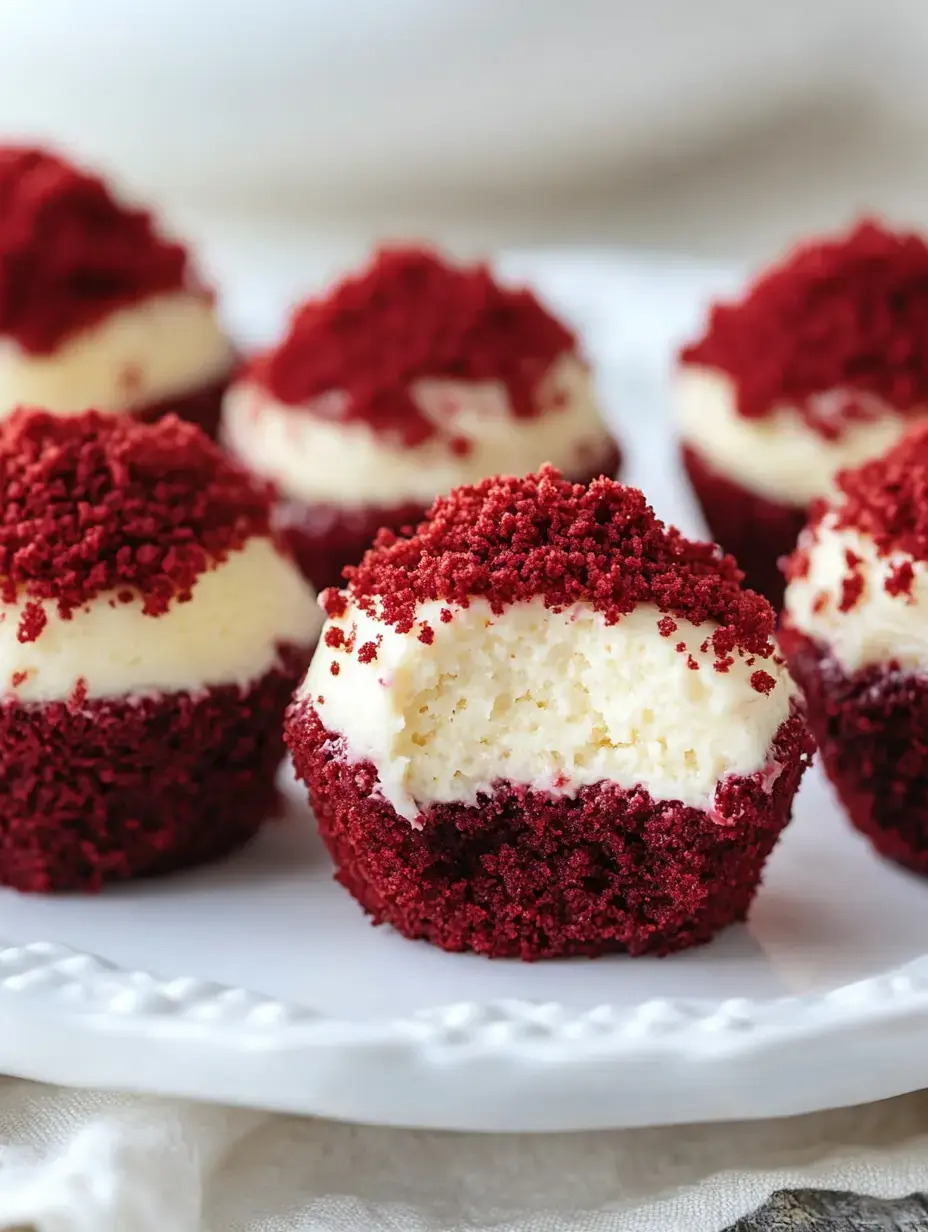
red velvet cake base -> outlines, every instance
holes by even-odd
[[[0,728],[4,789],[0,797],[0,882],[25,892],[98,891],[104,882],[163,873],[212,860],[237,848],[251,838],[276,806],[275,774],[283,754],[281,718],[310,655],[290,648],[282,653],[282,664],[244,691],[235,686],[214,687],[200,694],[170,694],[133,701],[107,699],[24,706],[10,700],[0,706]]]
[[[189,392],[135,408],[132,413],[144,422],[151,422],[160,418],[165,414],[173,412],[181,419],[198,425],[214,440],[217,435],[224,396],[232,377],[232,370],[223,378]]]
[[[418,503],[407,503],[389,507],[370,507],[351,509],[328,505],[310,505],[292,501],[280,501],[275,512],[274,526],[282,533],[301,569],[318,591],[330,586],[341,584],[343,567],[358,563],[382,527],[398,531],[404,526],[415,525],[424,518],[428,507]],[[614,445],[597,465],[581,476],[564,476],[585,484],[602,475],[616,477],[621,465],[621,451]]]
[[[725,787],[725,813],[737,820],[720,825],[703,812],[603,783],[583,789],[575,798],[554,798],[503,782],[476,806],[438,805],[429,809],[422,829],[415,829],[375,792],[377,777],[371,763],[350,764],[340,757],[341,742],[325,729],[313,706],[297,702],[287,715],[286,734],[298,776],[308,785],[321,833],[336,865],[336,877],[377,923],[388,923],[410,939],[424,939],[444,949],[528,960],[621,951],[662,955],[707,941],[720,929],[745,917],[766,861],[790,815],[791,803],[811,750],[803,720],[796,714],[781,727],[772,752],[782,769],[770,789],[770,776],[731,780]]]
[[[745,574],[745,585],[763,594],[778,611],[782,605],[785,581],[778,564],[780,558],[791,552],[806,521],[806,509],[777,502],[751,493],[715,470],[697,453],[686,445],[682,451],[683,463],[713,539],[735,558]]]
[[[807,698],[809,726],[818,743],[823,765],[854,827],[864,834],[881,855],[927,877],[928,875],[928,680],[898,670],[890,664],[874,666],[849,675],[828,652],[787,627],[780,639],[794,677]]]

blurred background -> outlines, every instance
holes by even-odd
[[[882,209],[898,220],[928,223],[928,82],[928,3],[924,0],[416,0],[81,0],[0,0],[0,131],[4,137],[51,140],[118,176],[131,190],[159,201],[177,224],[223,258],[249,244],[344,254],[365,247],[374,237],[429,235],[461,249],[602,244],[754,261],[809,228],[836,225],[864,209]]]

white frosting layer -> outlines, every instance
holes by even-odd
[[[903,553],[880,557],[871,538],[853,529],[836,529],[832,516],[800,537],[800,547],[808,551],[808,575],[792,580],[786,589],[785,610],[792,626],[829,649],[842,667],[850,673],[871,665],[896,661],[903,669],[928,672],[928,567]],[[846,554],[850,550],[862,563],[853,570],[865,585],[857,601],[846,611],[840,611],[842,584],[850,572]],[[895,569],[908,562],[915,573],[911,593],[891,595],[884,586]]]
[[[355,608],[331,623],[355,639],[355,653],[320,644],[298,696],[313,701],[326,728],[342,736],[352,761],[371,760],[377,769],[383,795],[401,815],[413,822],[421,806],[436,802],[472,802],[500,778],[552,794],[574,795],[580,787],[606,780],[629,790],[639,785],[658,800],[677,800],[702,809],[713,809],[717,783],[732,775],[750,775],[768,766],[773,737],[789,712],[793,688],[785,670],[770,659],[751,665],[739,658],[726,674],[713,670],[714,655],[699,648],[715,627],[681,622],[669,638],[659,634],[657,608],[643,605],[611,626],[589,605],[579,604],[561,613],[550,612],[540,599],[510,606],[498,617],[481,598],[443,624],[440,603],[423,604],[418,617],[435,631],[430,646],[419,640],[417,628],[407,635]],[[778,681],[768,696],[755,691],[748,678],[761,667]],[[380,639],[376,660],[360,663],[357,648]],[[700,666],[692,671],[675,647],[683,640]]]
[[[100,595],[66,621],[59,616],[54,602],[43,602],[48,623],[35,642],[20,643],[16,632],[25,601],[0,607],[0,678],[4,698],[39,703],[69,699],[82,679],[89,697],[129,697],[186,690],[195,692],[205,687],[226,684],[248,685],[276,665],[279,643],[311,646],[322,622],[314,594],[291,561],[281,555],[267,538],[256,537],[196,581],[190,601],[173,604],[165,614],[155,617],[143,614],[141,599],[122,604],[111,595]]]
[[[222,434],[226,445],[255,472],[273,481],[289,498],[350,508],[414,502],[427,505],[439,493],[498,474],[525,474],[550,461],[570,477],[580,477],[601,459],[611,439],[601,419],[589,369],[576,357],[565,356],[557,361],[539,387],[540,414],[528,419],[514,417],[505,387],[497,382],[476,384],[434,379],[418,381],[410,391],[419,408],[445,430],[473,442],[467,454],[451,452],[444,436],[412,449],[387,441],[362,422],[332,422],[343,396],[337,392],[324,396],[313,414],[275,401],[265,389],[242,382],[229,391],[224,408]]]
[[[91,408],[111,413],[181,395],[218,380],[232,369],[233,350],[220,328],[213,306],[205,297],[186,291],[157,296],[115,311],[100,323],[67,338],[51,355],[36,355],[25,352],[10,338],[0,338],[0,417],[22,405],[37,406],[58,414],[74,413]]]
[[[729,378],[720,372],[688,365],[678,375],[677,413],[680,436],[715,470],[754,494],[783,503],[801,507],[826,494],[836,471],[857,465],[886,451],[912,423],[912,416],[903,417],[888,409],[876,418],[847,426],[836,440],[829,440],[811,428],[794,408],[781,407],[762,419],[747,419],[737,413],[735,391]],[[839,390],[834,396],[836,401],[843,397]]]

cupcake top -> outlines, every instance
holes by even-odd
[[[553,795],[574,794],[599,781],[707,811],[726,825],[728,797],[716,793],[732,776],[754,778],[757,792],[767,791],[779,772],[772,749],[781,725],[792,714],[793,690],[773,641],[774,615],[766,599],[741,589],[739,569],[712,545],[691,542],[658,520],[640,492],[606,479],[573,486],[548,467],[523,479],[498,478],[458,490],[434,503],[425,521],[407,537],[383,532],[342,591],[330,589],[322,597],[329,620],[299,698],[342,743],[344,757],[373,764],[383,796],[415,826],[432,802],[478,802],[503,780]]]
[[[38,600],[52,600],[64,619],[96,597],[110,591],[125,603],[141,597],[146,615],[160,615],[172,604],[189,598],[196,579],[254,537],[269,535],[269,492],[239,468],[197,428],[170,415],[152,425],[90,411],[63,418],[40,411],[20,410],[0,424],[0,597],[6,605],[28,596],[20,640],[33,641],[45,626],[45,608]]]
[[[35,355],[51,354],[68,336],[93,326],[118,309],[158,294],[182,290],[191,279],[185,247],[158,234],[149,212],[119,204],[101,179],[39,148],[0,147],[0,334],[14,340],[22,350]]]
[[[466,436],[455,434],[452,415],[445,423],[427,414],[412,393],[414,383],[428,379],[478,383],[499,382],[506,387],[512,416],[524,420],[540,413],[536,389],[556,358],[576,351],[575,336],[543,307],[531,291],[498,286],[486,265],[455,266],[426,249],[382,249],[367,269],[340,282],[325,297],[308,301],[295,312],[281,344],[253,362],[251,380],[267,389],[279,402],[329,420],[361,423],[412,448],[443,432],[462,453],[470,447]]]
[[[26,704],[60,702],[79,709],[88,698],[131,698],[230,686],[246,689],[279,664],[288,646],[304,650],[314,643],[322,619],[312,590],[269,532],[270,492],[240,469],[196,427],[170,415],[152,424],[90,411],[65,417],[21,409],[0,424],[0,696]]]
[[[834,495],[813,505],[808,526],[786,567],[787,582],[786,611],[789,624],[831,648],[844,667],[852,671],[875,662],[894,661],[903,666],[924,666],[928,661],[928,452],[928,423],[911,428],[886,455],[836,476]]]
[[[714,305],[704,337],[682,349],[682,363],[719,370],[734,384],[736,413],[748,420],[759,420],[786,406],[800,415],[811,429],[828,439],[839,437],[847,426],[876,419],[890,411],[903,415],[928,409],[928,246],[920,235],[890,230],[878,221],[865,220],[843,235],[800,244],[780,263],[758,277],[740,300]]]
[[[324,591],[323,605],[330,616],[339,614],[348,602],[408,634],[423,604],[442,602],[442,621],[450,620],[452,607],[464,607],[479,596],[497,616],[511,605],[540,599],[546,608],[558,613],[578,603],[590,606],[611,626],[640,605],[652,605],[664,617],[658,625],[662,637],[673,638],[676,616],[693,624],[712,622],[717,626],[707,640],[714,653],[713,669],[724,673],[731,664],[733,652],[766,660],[773,654],[774,613],[764,597],[741,589],[742,575],[732,557],[721,555],[716,545],[691,541],[658,519],[640,491],[603,477],[586,486],[565,481],[552,466],[524,478],[496,477],[437,499],[421,526],[405,538],[384,530],[359,566],[347,569],[348,592]],[[420,625],[417,636],[426,642],[434,631]],[[763,692],[768,685],[760,671],[754,686]]]

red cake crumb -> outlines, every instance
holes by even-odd
[[[884,557],[896,552],[903,553],[915,560],[928,562],[928,424],[921,424],[914,427],[887,453],[856,468],[841,472],[835,479],[840,498],[832,503],[818,501],[811,512],[810,521],[816,525],[831,511],[834,515],[834,525],[840,529],[855,529],[873,540],[879,555]]]
[[[3,146],[0,150],[0,334],[14,339],[24,350],[36,354],[49,354],[70,334],[93,325],[118,309],[155,294],[181,289],[188,279],[188,258],[183,246],[160,237],[148,212],[118,204],[102,180],[41,149]]]
[[[902,561],[892,566],[888,577],[885,582],[886,592],[893,597],[901,595],[907,596],[911,595],[915,579],[915,571],[910,561]]]
[[[0,424],[0,599],[12,604],[21,592],[33,600],[54,600],[63,619],[100,593],[121,588],[142,595],[145,614],[160,615],[173,602],[188,599],[197,577],[254,536],[270,534],[270,493],[237,466],[197,428],[170,415],[149,426],[122,416],[107,416],[92,412],[60,418],[40,411],[18,411]],[[37,602],[25,610],[20,640],[34,640],[45,621]]]
[[[920,424],[911,428],[901,440],[885,454],[858,467],[840,472],[835,479],[836,497],[815,502],[809,513],[810,537],[845,530],[856,531],[873,543],[878,556],[885,558],[898,554],[911,558],[892,564],[883,586],[890,596],[908,598],[916,577],[912,561],[928,562],[928,424]],[[847,571],[842,581],[839,611],[852,611],[864,593],[863,558],[849,549],[845,554]],[[786,575],[791,580],[808,576],[810,546],[805,542],[792,555],[786,564]]]
[[[714,305],[705,336],[681,350],[681,362],[720,369],[734,380],[739,414],[750,419],[762,418],[781,405],[793,406],[812,427],[827,437],[835,437],[849,421],[870,418],[886,405],[901,414],[922,411],[928,403],[928,245],[920,235],[891,231],[876,221],[866,219],[844,236],[797,245],[782,263],[759,276],[740,301]],[[842,397],[842,405],[831,405],[835,392]]]
[[[541,596],[546,606],[558,612],[578,602],[590,603],[611,625],[642,602],[697,624],[711,620],[720,626],[710,637],[719,671],[731,665],[733,650],[766,658],[773,653],[774,614],[766,599],[740,588],[741,574],[732,558],[720,555],[715,545],[690,541],[658,519],[640,491],[600,476],[587,486],[565,482],[553,467],[524,478],[497,478],[461,488],[435,502],[425,520],[409,538],[384,530],[359,566],[346,570],[353,602],[405,633],[413,629],[419,604],[436,600],[464,606],[477,595],[486,599],[496,614],[511,604]],[[326,592],[322,599],[330,616],[341,600]]]
[[[324,298],[309,301],[295,312],[283,343],[254,362],[250,374],[281,402],[311,413],[324,413],[312,401],[336,390],[346,395],[337,407],[326,405],[325,412],[347,422],[363,421],[376,432],[390,434],[412,448],[441,432],[442,427],[418,408],[409,394],[410,383],[427,377],[469,382],[500,381],[506,386],[515,417],[528,418],[538,415],[537,386],[555,359],[576,349],[576,338],[526,289],[509,289],[496,284],[487,266],[455,267],[425,249],[389,249],[378,252],[368,270],[342,281]],[[460,453],[470,445],[451,429],[448,443]]]
[[[359,562],[382,528],[388,528],[398,534],[411,534],[413,529],[428,513],[428,505],[421,503],[404,503],[390,507],[369,506],[356,509],[283,500],[277,503],[272,516],[273,524],[287,544],[304,574],[319,592],[341,583],[345,567]],[[586,483],[601,475],[615,475],[621,466],[621,453],[613,443],[609,443],[599,458],[593,459],[586,473],[576,477]],[[451,619],[450,610],[444,609],[448,614],[440,618],[445,622]]]
[[[774,678],[768,673],[762,670],[758,670],[753,673],[750,679],[752,687],[758,692],[764,695],[769,694],[775,686],[776,682]]]
[[[88,699],[78,691],[69,702],[24,706],[13,699],[0,703],[0,746],[6,789],[0,796],[0,883],[28,892],[96,891],[109,881],[164,873],[218,858],[247,842],[276,808],[275,773],[284,752],[280,718],[308,660],[308,652],[282,647],[281,665],[243,691],[236,686],[215,686],[196,695],[182,693],[128,700]]]
[[[721,826],[705,812],[604,783],[582,788],[575,797],[553,796],[501,782],[475,806],[445,804],[429,807],[421,829],[412,827],[376,792],[377,774],[371,763],[348,763],[312,707],[296,702],[288,714],[286,734],[298,775],[308,785],[322,836],[336,864],[336,877],[378,924],[388,923],[407,938],[421,938],[450,951],[472,950],[483,955],[531,960],[612,952],[665,954],[707,941],[720,929],[744,918],[758,886],[764,864],[789,819],[792,799],[812,751],[801,716],[796,713],[781,726],[770,753],[779,773],[729,779],[718,788],[716,803],[727,821]]]
[[[682,455],[685,468],[713,538],[735,558],[743,571],[746,585],[764,595],[777,611],[782,605],[785,583],[779,562],[793,550],[806,521],[806,511],[802,508],[773,501],[750,492],[717,471],[690,447],[684,447]]]
[[[902,673],[892,664],[874,665],[848,675],[826,648],[819,646],[787,624],[780,635],[792,674],[806,696],[808,724],[818,745],[823,765],[854,827],[866,836],[881,855],[921,875],[928,876],[928,738],[928,684],[923,675]]]

